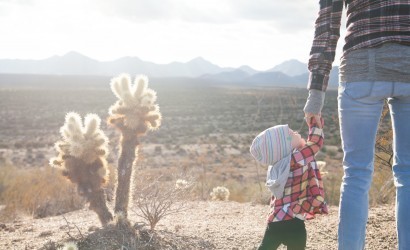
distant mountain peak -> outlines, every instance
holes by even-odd
[[[199,56],[199,57],[194,58],[191,60],[186,63],[207,63],[212,64],[212,63],[206,60],[202,57]]]
[[[288,59],[290,60],[286,60],[282,63],[284,64],[285,63],[298,63],[302,64],[304,63],[296,59]]]
[[[78,52],[74,51],[70,51],[68,52],[62,56],[65,57],[87,57],[82,54]]]
[[[247,65],[243,65],[238,68],[239,69],[249,74],[250,75],[252,75],[258,73],[258,71]]]
[[[280,64],[276,66],[269,70],[267,71],[270,72],[281,72],[286,74],[290,76],[295,76],[307,73],[308,72],[307,65],[307,64],[301,62],[295,59],[289,59],[291,60],[287,60]]]
[[[243,65],[238,68],[240,69],[253,69],[249,66],[247,65]]]
[[[136,62],[143,63],[143,61],[139,58],[135,56],[126,56],[119,58],[113,61],[110,62]]]
[[[74,51],[70,51],[63,55],[64,56],[85,56],[80,53],[75,51]]]
[[[61,59],[70,60],[82,60],[95,61],[95,60],[80,53],[75,51],[71,51],[67,53],[60,57]]]

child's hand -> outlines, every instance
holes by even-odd
[[[314,115],[312,114],[311,116],[307,116],[306,119],[306,123],[307,123],[309,127],[317,126],[319,128],[323,128],[324,122],[324,121],[320,114],[318,115]]]

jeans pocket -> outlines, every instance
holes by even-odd
[[[340,83],[340,87],[339,94],[343,93],[347,96],[354,100],[356,100],[368,97],[371,95],[373,88],[374,82],[351,82],[347,83]]]
[[[389,102],[393,102],[410,103],[410,83],[406,83],[396,82],[394,84],[394,90],[393,99],[389,100]]]

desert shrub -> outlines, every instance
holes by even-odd
[[[343,174],[343,170],[341,166],[339,167],[334,167],[328,166],[327,162],[325,161],[316,161],[317,167],[319,168],[321,175],[324,187],[325,195],[325,199],[328,204],[338,206],[339,202],[340,192],[340,187],[342,180]]]
[[[260,192],[258,192],[254,194],[251,202],[254,204],[269,205],[271,201],[272,197],[272,195],[270,191],[266,189],[264,191]]]
[[[0,169],[0,204],[4,204],[5,202],[3,197],[3,193],[6,191],[10,181],[16,174],[16,168],[9,164],[5,163]]]
[[[254,181],[242,181],[233,179],[227,181],[223,184],[227,189],[229,193],[229,200],[239,202],[252,202],[260,204],[269,204],[270,198],[270,193],[268,189],[264,186],[264,182],[259,183]],[[211,199],[213,199],[212,196],[211,194]],[[215,199],[218,200],[220,199]]]
[[[320,151],[315,155],[315,159],[318,161],[324,161],[326,158],[326,154],[321,151]]]
[[[84,200],[78,196],[74,186],[70,183],[62,176],[61,171],[47,167],[39,169],[19,169],[13,166],[8,166],[0,169],[0,181],[4,187],[3,191],[0,195],[0,201],[6,206],[2,213],[3,218],[11,218],[17,215],[18,211],[29,214],[36,218],[39,218],[56,215],[82,208],[84,205]]]
[[[396,190],[395,188],[392,173],[390,169],[376,165],[374,174],[371,188],[369,193],[370,205],[383,204],[392,204],[395,200],[395,194]]]
[[[382,167],[376,165],[374,174],[373,179],[369,193],[369,201],[370,205],[389,204],[393,203],[395,199],[395,188],[391,171],[392,170]],[[325,199],[327,203],[331,205],[338,206],[339,204],[340,192],[340,188],[342,181],[343,176],[343,172],[342,163],[340,163],[340,166],[326,169],[325,174],[322,175],[324,185],[325,193]]]
[[[332,149],[328,149],[327,151],[327,155],[328,155],[333,158],[334,157],[336,156],[337,152],[337,150]]]
[[[155,146],[154,150],[156,154],[157,154],[161,155],[162,153],[162,146],[158,145],[156,146]]]
[[[227,201],[229,200],[230,192],[228,188],[221,186],[217,187],[215,187],[210,194],[212,200],[216,200]]]
[[[239,202],[250,202],[254,204],[269,205],[271,200],[272,194],[266,186],[264,181],[260,182],[250,182],[246,183],[236,181],[232,182],[227,182],[227,186],[230,192],[229,200]]]
[[[378,134],[376,138],[376,143],[375,150],[376,148],[375,159],[375,168],[372,185],[370,192],[370,204],[383,204],[390,203],[394,202],[395,196],[395,188],[392,173],[393,161],[394,157],[393,150],[393,132],[387,102],[385,103],[379,124],[379,129]]]
[[[187,207],[187,203],[183,202],[190,197],[193,185],[191,180],[179,179],[175,181],[166,181],[167,178],[163,176],[155,178],[156,177],[140,177],[136,180],[136,184],[134,194],[134,205],[132,210],[138,216],[146,220],[150,226],[150,230],[154,230],[158,222],[166,216],[184,211]]]

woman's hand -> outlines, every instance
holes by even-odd
[[[312,122],[312,117],[316,123],[316,124],[318,128],[322,128],[323,127],[322,125],[321,118],[321,114],[305,113],[305,119],[308,126],[310,126]]]

